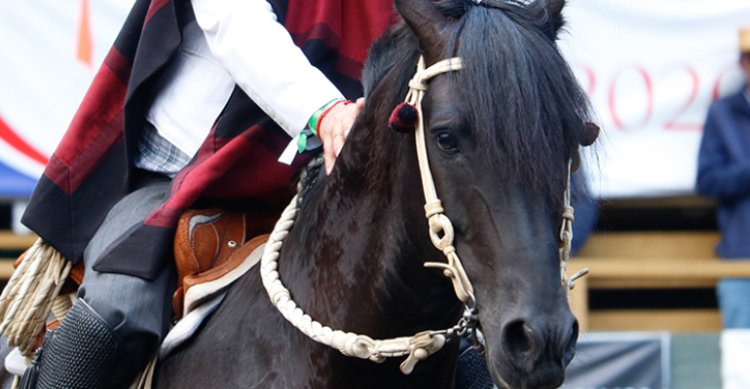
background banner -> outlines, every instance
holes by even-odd
[[[73,1],[45,0],[0,2],[0,63],[0,198],[21,198],[29,196],[49,157],[62,137],[99,65],[108,51],[133,1],[123,0],[77,0]]]
[[[604,134],[602,145],[588,163],[588,175],[593,191],[605,198],[679,195],[692,193],[698,144],[708,104],[718,96],[734,92],[741,87],[741,76],[737,63],[737,30],[744,24],[750,25],[750,2],[731,0],[569,0],[565,13],[569,23],[562,37],[561,47],[592,101]],[[0,1],[0,82],[0,198],[26,197],[67,127],[94,74],[110,47],[133,1],[121,0],[37,0],[24,2]]]
[[[568,23],[562,38],[561,47],[585,90],[590,96],[604,134],[602,147],[598,151],[598,160],[589,161],[589,178],[593,191],[604,197],[646,197],[690,194],[694,187],[697,153],[703,124],[709,103],[719,96],[736,92],[741,88],[742,79],[738,64],[738,28],[750,25],[750,2],[731,0],[607,0],[569,0],[565,13]]]
[[[670,333],[622,332],[603,332],[601,333],[584,333],[578,343],[575,357],[567,369],[565,382],[561,389],[605,389],[612,388],[667,389],[671,387]]]

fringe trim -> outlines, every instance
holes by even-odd
[[[40,238],[24,253],[20,264],[11,277],[7,285],[0,296],[0,333],[8,338],[9,347],[18,347],[22,355],[28,359],[32,358],[40,337],[45,329],[45,325],[50,314],[53,310],[56,317],[61,320],[73,304],[69,295],[59,296],[59,292],[68,276],[72,267],[72,263],[64,258],[59,252]]]

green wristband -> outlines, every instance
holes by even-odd
[[[302,132],[298,134],[297,144],[298,152],[300,153],[304,152],[307,148],[308,139],[308,135]]]
[[[308,126],[317,137],[317,133],[318,123],[323,112],[324,112],[331,106],[339,101],[344,100],[341,98],[335,98],[322,106],[316,111],[313,114],[310,118],[308,122]]]

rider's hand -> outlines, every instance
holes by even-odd
[[[348,134],[355,119],[364,105],[364,98],[359,98],[356,102],[347,104],[341,103],[332,107],[319,124],[318,135],[323,142],[324,154],[324,158],[326,173],[330,174],[336,158],[342,149],[345,139]]]

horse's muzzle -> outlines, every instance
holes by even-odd
[[[563,318],[552,321],[547,317],[526,320],[522,319],[511,320],[502,327],[501,334],[501,347],[493,347],[489,345],[488,365],[496,382],[504,384],[514,389],[540,389],[557,388],[562,385],[565,375],[565,369],[574,356],[578,335],[578,322],[569,312],[562,314]]]

